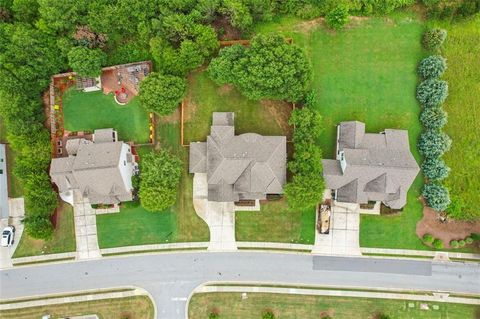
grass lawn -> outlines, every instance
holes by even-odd
[[[255,212],[248,211],[235,213],[236,240],[241,241],[285,242],[292,243],[313,244],[315,233],[315,209],[304,211],[297,211],[289,209],[284,200],[279,201],[272,201],[261,205],[261,212]]]
[[[232,86],[219,86],[209,79],[207,72],[198,69],[190,74],[184,119],[184,143],[187,144],[192,141],[205,141],[208,134],[209,134],[212,121],[212,112],[235,112],[235,130],[236,134],[252,132],[264,135],[289,135],[290,129],[287,123],[291,110],[291,106],[287,103],[279,101],[275,102],[271,101],[252,101],[247,99],[237,90]]]
[[[193,295],[189,305],[189,319],[206,319],[213,310],[217,311],[220,318],[260,318],[265,310],[272,311],[276,317],[284,319],[292,318],[320,318],[321,314],[328,314],[336,319],[371,318],[377,313],[383,313],[392,318],[435,319],[439,318],[460,319],[474,318],[479,310],[477,306],[458,304],[436,303],[426,302],[431,310],[420,310],[420,302],[414,301],[336,297],[322,296],[294,295],[255,293],[248,293],[248,299],[242,300],[240,293],[205,293]],[[408,303],[413,303],[415,308],[409,308]],[[432,305],[436,305],[440,308],[434,311]]]
[[[407,129],[409,133],[410,147],[418,163],[422,161],[416,147],[416,142],[421,131],[421,126],[418,119],[420,108],[415,98],[415,91],[418,80],[416,70],[417,63],[427,54],[421,47],[421,39],[425,26],[412,12],[397,12],[387,17],[374,17],[366,19],[356,19],[343,31],[333,32],[320,25],[300,21],[294,18],[285,17],[259,26],[257,32],[265,33],[278,30],[286,36],[294,38],[294,43],[304,48],[311,60],[313,68],[313,87],[317,94],[317,108],[321,112],[325,129],[320,141],[325,158],[334,158],[336,126],[340,121],[357,120],[365,122],[367,132],[379,132],[387,128]],[[422,177],[418,176],[408,193],[408,203],[401,215],[392,217],[376,216],[361,216],[360,246],[414,249],[427,249],[415,235],[415,227],[422,215],[422,205],[417,199],[420,194],[422,185]]]
[[[180,157],[184,163],[179,189],[178,200],[174,206],[162,212],[150,212],[133,203],[125,203],[119,214],[97,215],[97,229],[100,248],[105,248],[134,245],[151,244],[171,242],[209,241],[209,231],[207,226],[201,218],[197,216],[193,208],[192,193],[193,177],[188,174],[188,149],[180,147],[179,137],[180,129],[178,121],[173,123],[160,121],[157,130],[157,138],[160,147],[166,148]],[[136,149],[140,156],[153,150],[152,146],[143,146]]]
[[[70,205],[60,201],[56,227],[52,239],[47,241],[34,239],[32,238],[24,231],[14,255],[15,258],[28,256],[68,252],[72,252],[76,249],[74,225],[73,209]]]
[[[141,106],[138,98],[135,98],[126,105],[122,106],[115,102],[112,94],[106,95],[101,91],[85,93],[73,88],[64,93],[63,98],[64,126],[66,130],[73,131],[92,130],[102,128],[114,128],[118,131],[120,140],[129,141],[133,141],[137,143],[146,143],[149,139],[149,123],[148,112]]]
[[[171,210],[167,210],[160,212],[150,212],[146,210],[136,202],[128,202],[123,204],[120,213],[114,214],[107,214],[97,215],[97,229],[99,245],[102,248],[107,248],[132,245],[152,244],[173,241],[175,237],[175,215]]]
[[[449,188],[451,194],[461,197],[465,203],[466,210],[480,216],[479,210],[480,202],[480,117],[480,92],[479,59],[476,53],[480,52],[480,15],[474,19],[452,24],[437,24],[448,31],[448,36],[442,54],[447,60],[448,68],[443,77],[449,83],[449,95],[444,106],[448,114],[448,123],[445,128],[445,132],[451,137],[453,141],[451,150],[444,155],[444,159],[451,170],[449,177],[444,182]]]
[[[52,318],[68,318],[72,316],[90,315],[95,314],[104,319],[116,319],[120,318],[139,319],[154,319],[154,309],[152,301],[146,296],[137,296],[128,298],[110,299],[84,302],[44,306],[18,309],[12,310],[0,311],[0,318],[28,319],[35,318],[41,318],[41,315],[50,314]]]

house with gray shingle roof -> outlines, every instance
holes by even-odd
[[[78,190],[92,204],[117,204],[124,201],[132,201],[132,185],[131,178],[138,170],[138,166],[128,144],[117,140],[117,133],[112,129],[94,130],[93,141],[80,138],[68,140],[65,147],[69,156],[51,159],[50,174],[53,183],[57,184],[61,199],[73,204],[73,191]]]
[[[336,160],[322,159],[326,187],[332,190],[334,199],[339,202],[366,204],[370,201],[380,201],[387,206],[393,209],[400,209],[405,206],[408,191],[419,171],[419,167],[410,151],[408,136],[408,131],[404,130],[389,129],[377,134],[365,133],[365,124],[357,121],[340,122],[337,128],[337,141]]]
[[[189,173],[206,173],[208,185],[208,191],[207,196],[209,201],[220,202],[237,202],[243,200],[253,200],[266,199],[267,194],[283,194],[283,187],[286,181],[286,161],[287,157],[285,136],[264,136],[253,133],[249,133],[238,135],[234,135],[234,113],[228,112],[214,112],[211,130],[206,142],[192,142],[190,146]]]

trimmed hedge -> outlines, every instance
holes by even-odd
[[[423,240],[425,243],[432,244],[435,239],[433,236],[427,233],[427,235],[426,233],[423,237]]]
[[[438,28],[434,28],[425,32],[423,38],[422,42],[425,48],[429,50],[435,51],[439,49],[441,47],[445,40],[447,36],[447,31],[443,29]]]
[[[431,181],[439,181],[444,179],[449,176],[450,169],[442,159],[438,158],[426,158],[424,162],[422,163],[421,168],[425,176],[426,177]]]
[[[450,242],[450,246],[453,248],[458,248],[459,246],[459,244],[457,240],[453,240]]]
[[[445,211],[448,207],[451,201],[448,189],[442,185],[430,183],[431,184],[425,184],[422,191],[422,195],[427,200],[428,206],[438,212]]]
[[[433,55],[426,58],[421,61],[418,67],[418,71],[419,75],[425,79],[432,78],[437,78],[443,75],[447,67],[446,63],[446,59],[439,55]]]
[[[447,123],[448,121],[448,114],[440,107],[435,107],[431,108],[424,108],[420,116],[420,121],[425,128],[428,129],[440,129],[444,127]]]
[[[434,130],[429,130],[422,132],[419,138],[418,146],[419,153],[428,158],[436,158],[442,155],[451,148],[451,140],[449,136],[445,133],[440,131]]]
[[[432,244],[432,246],[436,249],[443,249],[444,247],[444,246],[443,242],[439,239],[435,239]]]
[[[447,82],[442,80],[436,79],[427,79],[420,83],[417,89],[417,98],[420,103],[425,107],[434,107],[439,105],[444,102],[448,95],[448,86]]]

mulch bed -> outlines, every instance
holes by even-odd
[[[463,239],[473,233],[480,233],[480,221],[473,222],[459,221],[448,219],[444,222],[440,221],[436,212],[432,209],[428,207],[424,207],[423,213],[423,217],[417,224],[416,229],[416,233],[421,239],[427,233],[443,241],[445,248],[450,248],[450,241]],[[478,242],[473,245],[480,245]]]

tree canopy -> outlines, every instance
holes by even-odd
[[[157,153],[153,152],[143,155],[140,169],[140,186],[139,195],[142,206],[147,210],[154,212],[162,211],[176,203],[178,189],[181,173],[182,163],[179,158],[165,150],[162,150]]]
[[[308,61],[303,51],[295,45],[287,43],[283,37],[276,35],[257,35],[250,41],[250,46],[245,48],[240,46],[228,47],[221,50],[219,57],[213,59],[209,67],[209,73],[213,80],[219,84],[233,84],[247,97],[254,100],[267,99],[295,101],[301,100],[305,95],[311,80],[311,69]]]
[[[148,111],[154,112],[160,115],[169,115],[177,108],[185,93],[186,89],[186,84],[184,79],[176,76],[167,75],[163,75],[159,73],[150,73],[140,84],[140,90],[139,97],[142,104]]]
[[[91,49],[81,46],[79,47],[74,47],[69,51],[68,56],[69,65],[78,76],[83,77],[96,77],[100,76],[102,66],[106,60],[106,54],[99,49]]]

